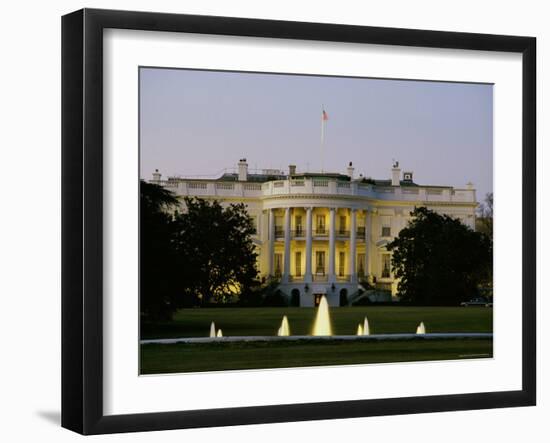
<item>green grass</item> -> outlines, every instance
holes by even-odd
[[[421,340],[374,342],[335,341],[325,342],[312,341],[282,342],[243,342],[196,344],[178,344],[164,345],[150,344],[141,346],[141,374],[148,374],[233,370],[338,365],[458,359],[492,357],[492,340],[458,339],[456,340]]]
[[[141,339],[191,337],[208,337],[211,321],[215,322],[217,328],[221,328],[225,336],[242,335],[275,335],[280,325],[283,315],[287,315],[292,335],[310,335],[316,310],[312,308],[197,308],[180,310],[175,315],[173,321],[141,325]],[[425,323],[427,332],[492,332],[492,309],[481,307],[414,307],[392,306],[374,306],[370,307],[352,307],[332,308],[330,312],[334,334],[339,335],[355,334],[358,323],[362,323],[365,316],[368,317],[371,333],[399,333],[414,332],[421,321]]]
[[[141,373],[145,374],[315,366],[456,359],[492,356],[492,340],[465,339],[449,340],[420,340],[372,342],[336,341],[252,342],[156,345],[158,344],[141,345]],[[213,320],[226,336],[251,335],[275,335],[283,315],[287,315],[292,335],[310,335],[316,310],[312,308],[198,308],[180,310],[170,322],[141,324],[141,335],[143,339],[189,337],[207,337]],[[368,317],[372,333],[398,333],[415,332],[417,325],[423,320],[428,332],[492,332],[492,309],[483,308],[375,306],[330,309],[334,335],[354,335],[358,324]]]

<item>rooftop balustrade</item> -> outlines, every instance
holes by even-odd
[[[421,186],[381,186],[353,181],[347,182],[329,178],[312,178],[275,180],[263,183],[243,182],[227,182],[216,180],[198,180],[179,178],[172,178],[156,182],[182,196],[216,196],[260,198],[268,198],[273,196],[305,194],[320,195],[355,196],[383,200],[441,202],[475,203],[475,189],[455,189],[451,187]]]

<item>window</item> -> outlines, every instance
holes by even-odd
[[[326,231],[325,219],[325,215],[317,215],[316,220],[316,230],[318,234],[324,234]]]
[[[344,253],[343,251],[339,253],[339,276],[342,277],[345,275],[345,251]]]
[[[296,252],[295,253],[295,276],[300,277],[302,274],[301,269],[302,271],[302,265],[301,267],[302,262],[301,257],[301,253],[302,252],[298,251]]]
[[[303,234],[302,220],[302,216],[301,215],[297,215],[296,217],[295,215],[295,228],[296,236],[302,236]]]
[[[381,216],[380,219],[381,224],[382,228],[381,231],[381,236],[384,237],[390,237],[391,235],[391,217],[389,216]]]
[[[360,277],[364,277],[365,275],[365,255],[364,253],[360,253],[359,255],[358,253],[358,274]]]
[[[275,216],[275,237],[281,237],[284,235],[283,222],[283,217],[281,216]]]
[[[383,254],[382,257],[382,270],[381,277],[384,278],[390,278],[390,274],[391,260],[390,254]]]
[[[274,274],[276,277],[280,277],[282,273],[282,254],[278,253],[274,254]]]
[[[346,220],[347,222],[346,216],[340,216],[339,230],[340,234],[345,234],[346,230]]]
[[[325,275],[325,251],[317,251],[316,254],[316,274],[321,275]]]

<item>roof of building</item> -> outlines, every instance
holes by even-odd
[[[392,179],[374,179],[370,177],[365,177],[361,175],[353,179],[350,175],[337,172],[300,172],[296,173],[291,169],[289,173],[275,169],[272,170],[261,170],[261,172],[251,172],[247,171],[246,182],[263,183],[274,181],[292,179],[319,179],[317,180],[327,179],[336,180],[340,182],[351,182],[367,184],[383,187],[392,187]],[[225,172],[217,178],[200,178],[168,177],[168,181],[178,181],[182,180],[199,181],[239,182],[239,174],[236,172]],[[428,185],[417,184],[412,179],[402,180],[399,181],[399,185],[403,187],[424,187],[446,189],[452,189],[452,186]],[[412,175],[413,173],[405,173]]]
[[[262,174],[252,174],[248,173],[246,182],[253,182],[262,183],[275,180],[283,180],[287,178],[287,175]],[[222,176],[214,180],[221,181],[239,181],[237,173],[224,173]]]

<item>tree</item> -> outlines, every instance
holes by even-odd
[[[178,277],[178,261],[173,242],[176,234],[173,213],[178,204],[177,198],[169,191],[160,186],[142,181],[140,183],[140,310],[143,316],[151,320],[160,320],[169,319],[180,304],[180,285]]]
[[[456,219],[446,215],[440,215],[424,207],[420,207],[411,212],[412,220],[386,248],[392,252],[392,266],[395,276],[399,279],[398,288],[398,295],[402,301],[426,305],[455,305],[477,294],[480,286],[492,277],[492,245],[488,236],[474,231]]]
[[[225,208],[217,201],[210,202],[203,199],[185,197],[186,211],[175,216],[176,232],[175,247],[180,260],[184,264],[187,277],[184,283],[186,295],[192,297],[200,304],[213,300],[221,302],[227,301],[241,293],[245,293],[255,284],[257,276],[256,262],[257,254],[251,237],[255,231],[252,219],[249,215],[244,204],[231,204]]]
[[[484,202],[480,206],[479,210],[479,214],[476,221],[476,230],[485,234],[492,240],[493,236],[493,193],[487,193]]]

